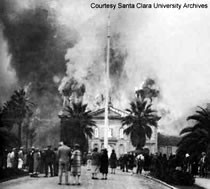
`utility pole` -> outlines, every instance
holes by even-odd
[[[109,122],[108,114],[109,104],[109,90],[110,84],[109,75],[109,71],[110,55],[110,9],[108,15],[107,32],[107,44],[106,61],[106,86],[105,103],[105,118],[104,123],[105,121],[104,130],[104,148],[107,148],[108,146],[108,138]]]

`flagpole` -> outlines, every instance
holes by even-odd
[[[108,14],[107,31],[107,44],[106,61],[106,87],[105,104],[105,119],[104,123],[105,121],[104,130],[104,148],[108,148],[108,138],[109,122],[108,113],[109,109],[108,111],[109,105],[109,86],[110,82],[109,77],[109,72],[110,56],[110,9]]]

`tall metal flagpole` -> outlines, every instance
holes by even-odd
[[[109,69],[110,53],[110,9],[108,15],[107,32],[107,46],[106,63],[106,87],[105,104],[105,117],[104,134],[104,147],[107,148],[108,146],[108,137],[109,121],[108,115],[109,97],[109,87],[110,83],[109,76]]]

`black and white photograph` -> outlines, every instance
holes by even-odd
[[[0,189],[62,189],[66,188],[97,189],[210,189],[210,0],[0,0]]]

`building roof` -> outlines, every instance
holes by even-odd
[[[123,111],[119,109],[115,108],[111,105],[109,105],[108,110],[108,118],[111,119],[120,119],[125,116],[129,114],[125,111]],[[99,119],[104,119],[105,115],[105,108],[101,108],[97,110],[91,113],[91,115],[94,117],[92,118]]]
[[[174,136],[164,135],[160,133],[158,133],[158,146],[177,146],[177,145],[179,142],[181,138],[177,136]]]

